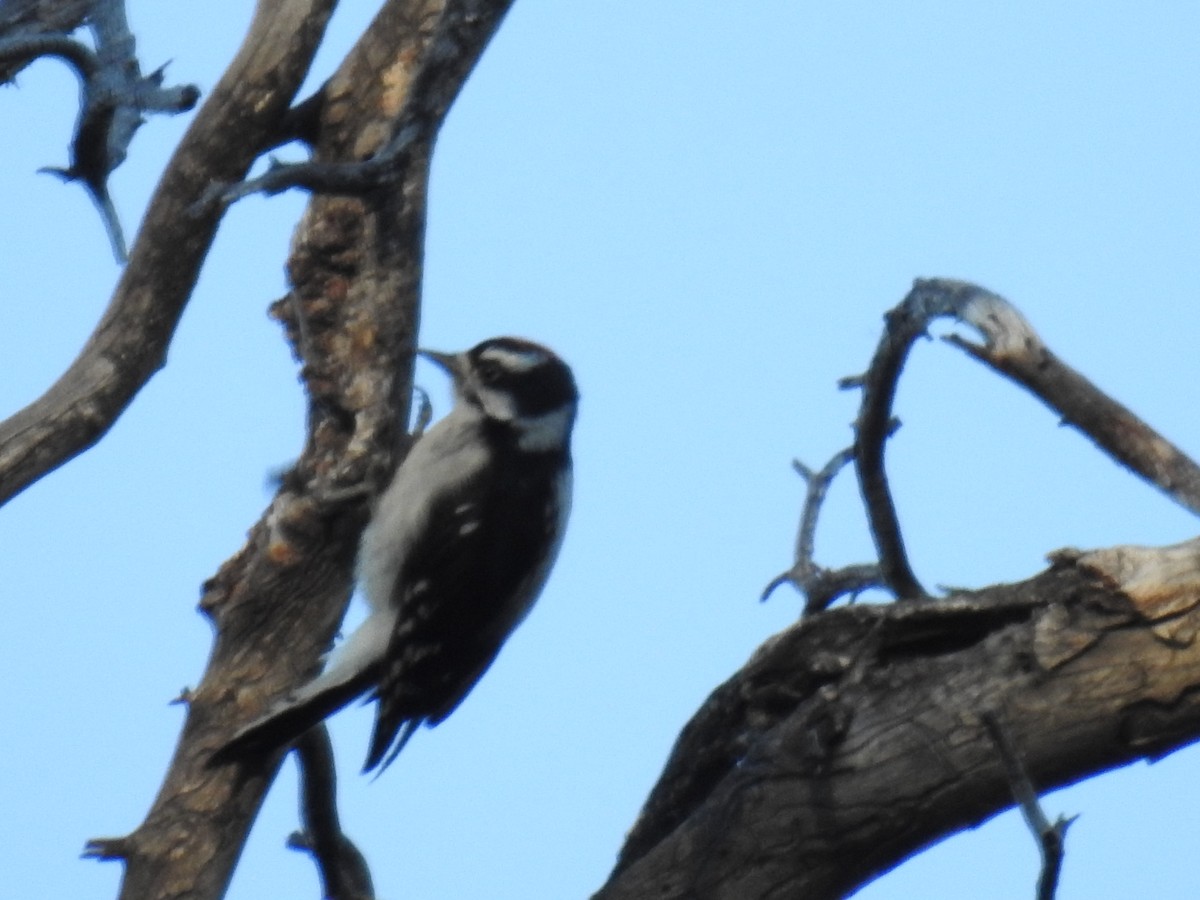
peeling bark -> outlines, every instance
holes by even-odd
[[[839,898],[947,834],[976,824],[1013,804],[1005,769],[983,722],[983,714],[999,711],[1035,785],[1045,791],[1139,759],[1160,757],[1200,737],[1200,564],[1200,541],[1166,548],[1121,548],[1056,554],[1051,569],[1026,582],[953,595],[941,601],[844,607],[809,617],[765,644],[740,672],[716,690],[684,730],[599,899],[630,898]]]

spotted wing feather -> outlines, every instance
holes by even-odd
[[[397,619],[375,693],[378,700],[377,718],[365,769],[379,765],[400,735],[400,742],[385,766],[419,723],[438,724],[455,709],[495,659],[506,637],[530,609],[556,554],[569,502],[570,467],[545,467],[544,461],[501,448],[494,458],[451,491],[439,496],[396,581]],[[546,471],[562,474],[547,479]]]

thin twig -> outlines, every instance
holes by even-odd
[[[81,80],[80,108],[70,149],[69,167],[44,167],[41,171],[56,175],[66,181],[79,181],[84,185],[100,213],[118,263],[126,262],[126,247],[120,223],[106,183],[111,172],[124,161],[136,131],[143,123],[147,112],[176,113],[191,109],[200,95],[196,87],[189,85],[163,89],[163,67],[144,77],[135,54],[135,40],[129,29],[122,0],[92,0],[87,9],[87,22],[95,38],[95,52],[64,34],[17,34],[0,41],[0,67],[19,68],[38,56],[53,56],[69,63]]]
[[[288,840],[288,847],[311,855],[317,867],[323,886],[323,896],[329,900],[374,900],[373,884],[365,858],[341,829],[336,804],[336,778],[332,745],[325,724],[318,724],[298,739],[294,748],[301,780],[300,807],[303,830],[292,834]]]
[[[854,448],[847,448],[833,456],[820,470],[815,472],[798,460],[793,460],[793,467],[806,482],[806,490],[796,542],[794,562],[791,568],[771,581],[764,590],[760,600],[764,601],[782,584],[791,583],[806,597],[802,615],[822,611],[844,594],[856,595],[869,588],[884,586],[879,565],[863,564],[829,569],[815,562],[815,536],[820,511],[834,477],[854,458]]]
[[[261,193],[270,196],[294,188],[330,195],[363,196],[387,184],[401,181],[405,174],[406,151],[428,139],[428,135],[410,130],[397,135],[377,154],[369,159],[354,163],[330,163],[320,162],[284,163],[272,157],[264,175],[231,185],[216,183],[210,185],[190,211],[192,215],[202,215],[215,207],[224,208],[248,196]]]
[[[1036,790],[1021,759],[1011,735],[1001,722],[998,714],[990,709],[981,713],[981,719],[1002,761],[1014,797],[1030,830],[1038,844],[1042,861],[1036,896],[1037,900],[1053,900],[1058,882],[1063,858],[1066,830],[1076,817],[1065,819],[1060,816],[1052,824],[1042,810]]]

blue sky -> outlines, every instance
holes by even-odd
[[[886,311],[919,275],[971,279],[1012,299],[1055,351],[1182,446],[1196,451],[1200,264],[1200,7],[1186,3],[699,4],[519,0],[449,117],[436,152],[431,198],[422,343],[451,351],[504,332],[546,341],[574,365],[584,396],[576,443],[576,506],[561,560],[538,607],[467,702],[442,727],[420,733],[381,780],[359,778],[372,711],[354,708],[335,718],[345,828],[370,859],[380,898],[582,898],[599,886],[681,726],[709,692],[800,608],[787,588],[760,606],[758,591],[789,562],[802,488],[789,460],[818,464],[849,442],[857,395],[836,391],[835,379],[864,369]],[[202,673],[211,634],[194,609],[201,581],[237,548],[269,499],[268,475],[300,452],[304,407],[292,359],[264,308],[284,291],[283,260],[303,196],[244,200],[230,212],[163,369],[101,444],[0,509],[1,594],[8,617],[0,663],[6,765],[0,768],[0,839],[13,896],[113,897],[120,867],[77,860],[86,839],[129,832],[150,807],[183,717],[169,701]],[[1101,456],[1034,401],[947,346],[919,345],[896,402],[903,424],[888,458],[913,564],[923,583],[974,586],[1032,576],[1056,547],[1169,543],[1195,536],[1195,520]],[[44,61],[0,95],[5,134],[0,173],[0,416],[34,399],[75,356],[119,275],[86,195],[34,170],[65,163],[77,87],[63,66]],[[1070,832],[1060,898],[1193,897],[1200,755],[1188,750],[1048,796],[1047,812],[1082,815]],[[1037,852],[1012,812],[915,859],[860,892],[861,899],[1031,896]],[[208,90],[237,46],[249,16],[247,3],[130,2],[143,63]],[[310,862],[282,847],[295,822],[295,782],[289,763],[267,802],[229,896],[317,896]],[[129,236],[188,117],[150,122],[112,185]],[[835,486],[817,545],[823,563],[862,561],[871,553],[851,478]],[[348,4],[336,17],[313,83],[331,71],[370,15],[369,4]],[[448,397],[436,371],[418,369],[440,413]]]

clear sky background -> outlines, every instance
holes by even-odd
[[[451,113],[437,148],[431,196],[422,342],[453,351],[500,333],[522,334],[551,344],[575,367],[581,388],[575,511],[562,556],[542,600],[478,688],[447,723],[419,735],[378,782],[359,777],[373,710],[350,708],[334,721],[345,829],[369,858],[380,898],[580,898],[598,888],[680,728],[709,692],[797,613],[801,600],[785,587],[763,606],[758,593],[790,560],[802,489],[790,459],[819,464],[848,443],[858,395],[836,390],[835,379],[864,369],[889,309],[919,275],[967,278],[1003,294],[1020,307],[1054,350],[1189,451],[1200,451],[1200,253],[1200,5],[1188,2],[713,3],[519,0]],[[242,201],[228,215],[163,369],[101,444],[0,509],[1,731],[0,842],[6,897],[112,898],[121,867],[77,859],[87,838],[124,834],[140,823],[158,788],[184,713],[168,702],[201,676],[211,639],[195,607],[201,582],[237,549],[269,499],[268,476],[301,450],[304,407],[293,360],[264,308],[284,292],[283,261],[303,196]],[[923,583],[976,586],[1031,577],[1055,547],[1169,543],[1195,536],[1196,520],[1102,456],[1037,403],[950,347],[919,344],[897,397],[904,427],[889,447],[890,470],[914,566]],[[0,96],[0,416],[34,400],[72,360],[104,308],[119,273],[89,200],[34,169],[66,163],[77,85],[63,65],[42,61]],[[1081,815],[1071,830],[1059,898],[1195,897],[1200,755],[1192,748],[1046,797],[1047,812]],[[858,893],[861,899],[1031,897],[1039,859],[1018,815],[1009,812],[910,861]],[[169,78],[211,88],[244,35],[250,3],[134,0],[129,10],[146,68],[171,60]],[[296,822],[296,783],[290,761],[270,795],[229,893],[233,899],[318,896],[311,862],[282,846]],[[150,121],[112,185],[130,236],[188,116]],[[824,564],[864,561],[871,553],[852,477],[836,484],[817,542]],[[330,73],[375,7],[348,2],[336,17],[311,84]],[[443,378],[420,367],[440,415],[448,401]]]

